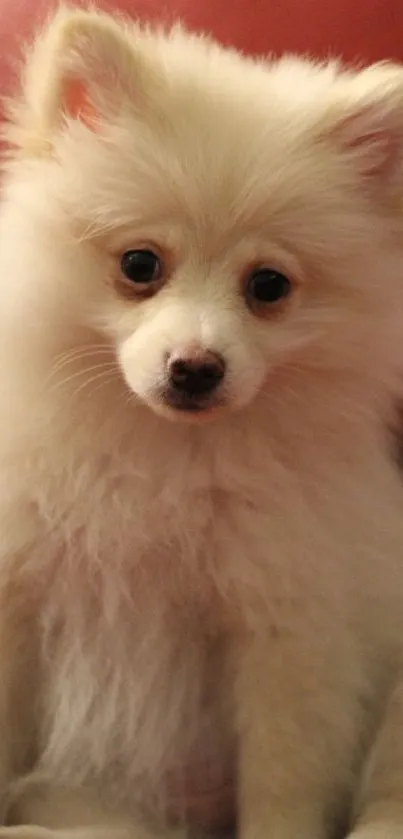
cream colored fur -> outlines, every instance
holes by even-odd
[[[12,149],[5,172],[0,221],[0,534],[0,794],[4,824],[0,839],[55,835],[139,839],[183,814],[183,826],[215,826],[220,816],[210,802],[187,813],[188,785],[226,787],[232,809],[236,785],[240,839],[331,839],[336,828],[362,839],[399,839],[403,830],[403,490],[388,436],[403,361],[403,246],[401,204],[403,169],[403,72],[388,64],[354,74],[288,57],[277,63],[254,62],[176,28],[170,33],[141,30],[101,15],[64,10],[50,23],[27,59],[21,100],[12,103],[6,135]],[[194,343],[222,354],[228,364],[221,409],[181,423],[160,397],[166,353]],[[151,298],[139,301],[120,293],[119,261],[125,249],[154,246],[170,265],[165,286]],[[273,266],[289,275],[294,291],[282,310],[251,312],[243,294],[244,274],[255,264]]]

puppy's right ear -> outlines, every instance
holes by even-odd
[[[143,44],[141,33],[133,25],[127,24],[106,14],[93,11],[70,10],[61,8],[35,42],[27,58],[23,82],[23,101],[15,109],[11,108],[16,138],[19,134],[22,142],[24,130],[28,132],[34,145],[51,147],[55,136],[69,120],[81,120],[91,131],[97,131],[102,123],[114,117],[128,101],[135,108],[141,108],[156,75]]]

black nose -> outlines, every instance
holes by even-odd
[[[225,361],[219,354],[206,351],[201,353],[192,355],[173,355],[168,363],[170,385],[174,390],[187,396],[200,396],[209,395],[218,385],[223,378],[225,371]]]

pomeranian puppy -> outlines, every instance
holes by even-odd
[[[2,838],[146,839],[163,832],[215,831],[235,823],[241,839],[401,839],[403,826],[403,488],[388,437],[403,367],[403,69],[385,64],[355,73],[288,57],[276,63],[253,61],[175,27],[172,32],[145,30],[99,13],[59,10],[27,55],[21,96],[10,104],[0,224],[0,534],[0,783]]]

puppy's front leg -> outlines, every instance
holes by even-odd
[[[4,823],[7,809],[11,782],[15,777],[28,771],[34,758],[35,736],[35,711],[36,684],[38,666],[35,644],[35,623],[30,607],[30,592],[24,591],[16,579],[1,579],[1,556],[0,558],[0,824]]]
[[[348,760],[352,753],[356,715],[353,700],[349,701],[337,682],[343,682],[340,672],[336,678],[338,663],[321,645],[321,640],[290,637],[269,639],[256,635],[245,644],[240,657],[240,668],[237,690],[240,747],[239,764],[239,819],[241,839],[330,839],[337,831],[337,820],[345,819],[345,813],[341,813],[340,801],[348,802],[349,770]]]
[[[355,812],[356,816],[354,829],[350,839],[400,839],[403,835],[403,679],[397,685],[390,698],[372,750],[364,770],[361,788],[357,797]]]
[[[13,803],[9,811],[9,827],[0,828],[0,839],[67,839],[162,839],[185,839],[185,831],[154,828],[142,820],[135,821],[107,805],[99,791],[88,788],[74,790],[48,782],[35,774],[15,787]]]

